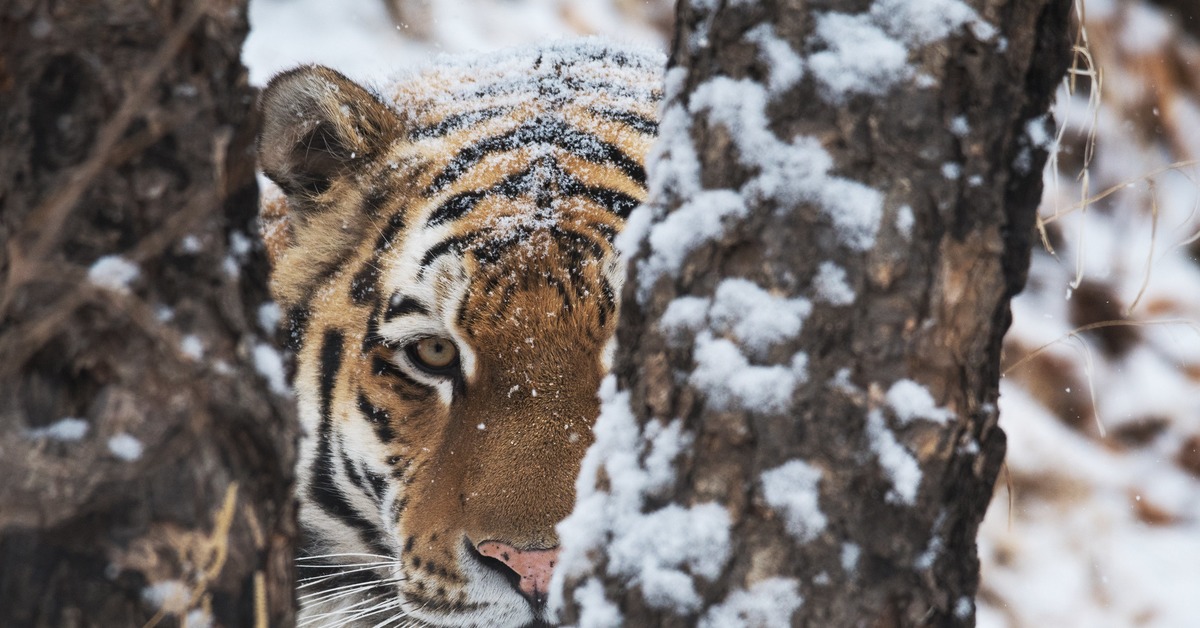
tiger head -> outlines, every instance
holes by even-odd
[[[544,600],[558,545],[555,526],[574,506],[574,483],[599,410],[596,389],[610,366],[623,267],[611,242],[627,216],[645,197],[644,157],[656,131],[655,108],[661,96],[658,57],[589,43],[494,55],[488,60],[447,62],[399,81],[384,94],[373,93],[327,67],[309,66],[281,74],[263,92],[259,163],[276,188],[265,190],[261,220],[272,267],[272,294],[283,309],[296,357],[294,385],[304,431],[297,474],[302,536],[299,591],[302,618],[339,625],[375,625],[390,618],[406,626],[523,626],[550,623]]]

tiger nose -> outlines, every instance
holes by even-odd
[[[556,548],[541,550],[521,550],[502,542],[489,540],[479,543],[477,549],[481,555],[499,561],[518,577],[517,588],[527,598],[539,605],[544,603],[552,574],[560,549]]]

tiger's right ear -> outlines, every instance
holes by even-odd
[[[326,67],[313,65],[299,68],[281,74],[272,79],[261,95],[262,129],[258,144],[259,161],[263,170],[287,195],[291,209],[303,212],[315,209],[318,197],[338,178],[347,174],[378,155],[401,135],[401,122],[397,114],[376,96],[338,72]]]

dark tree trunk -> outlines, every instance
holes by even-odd
[[[679,6],[657,160],[650,165],[651,205],[629,227],[636,250],[626,284],[615,369],[618,391],[608,390],[576,511],[563,526],[564,620],[604,626],[619,616],[630,626],[740,625],[875,626],[973,626],[978,572],[975,539],[1006,449],[996,410],[1001,340],[1010,322],[1009,301],[1025,281],[1050,121],[1043,117],[1068,60],[1068,0],[973,0],[939,3],[931,19],[906,19],[904,7],[935,6],[920,2],[869,2],[780,0],[746,3],[682,1]],[[674,446],[682,449],[669,475],[662,472]],[[678,417],[681,437],[662,427]]]
[[[204,624],[206,616],[216,627],[290,624],[293,613],[292,543],[295,513],[290,493],[296,431],[289,400],[272,393],[255,368],[275,355],[258,346],[270,336],[259,324],[259,306],[267,300],[265,259],[255,243],[254,96],[238,57],[247,28],[244,2],[163,0],[9,0],[0,9],[0,251],[0,571],[0,626],[134,626]]]

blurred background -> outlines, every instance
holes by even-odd
[[[1200,627],[1200,260],[1200,51],[1200,3],[1196,0],[1079,0],[1076,63],[1055,104],[1059,136],[1043,138],[1055,155],[1047,169],[1039,235],[1025,292],[1013,302],[1014,322],[1006,342],[1000,404],[1002,424],[1009,436],[1008,458],[979,538],[983,580],[978,600],[978,625],[984,628],[1051,627]],[[307,61],[330,65],[358,80],[380,84],[399,71],[426,62],[431,54],[490,50],[572,36],[598,34],[667,50],[673,10],[672,0],[251,0],[251,33],[242,52],[253,82],[261,86],[276,72]]]

